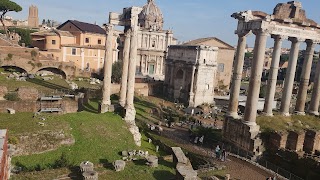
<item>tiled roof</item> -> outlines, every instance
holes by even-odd
[[[189,41],[189,42],[184,43],[184,45],[200,45],[200,44],[210,40],[215,40],[223,44],[229,48],[235,49],[234,48],[234,47],[227,43],[215,37],[208,37],[206,38],[201,38]]]
[[[65,24],[69,22],[73,24],[75,26],[81,31],[86,32],[100,34],[104,34],[106,33],[104,29],[101,27],[97,25],[88,23],[82,22],[75,20],[69,20],[67,21],[58,27],[57,29],[59,29],[65,25]]]

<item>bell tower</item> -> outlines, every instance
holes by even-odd
[[[38,11],[38,10],[37,6],[31,5],[29,8],[28,24],[29,27],[38,28],[39,24]]]

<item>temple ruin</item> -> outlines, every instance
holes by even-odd
[[[273,14],[269,14],[259,11],[245,11],[232,14],[232,17],[238,20],[238,26],[235,32],[238,36],[238,46],[234,63],[234,70],[228,110],[228,116],[226,119],[223,131],[224,138],[230,142],[248,151],[253,152],[253,156],[261,154],[261,140],[259,137],[260,127],[256,124],[257,110],[257,105],[259,96],[267,39],[270,35],[274,40],[274,48],[272,62],[268,80],[267,95],[263,113],[267,116],[272,116],[272,103],[274,99],[278,72],[281,48],[283,40],[289,40],[291,44],[290,56],[285,81],[281,102],[280,113],[284,116],[290,116],[290,113],[295,113],[299,115],[304,115],[306,111],[312,115],[319,115],[320,85],[320,61],[318,62],[310,106],[309,109],[305,110],[305,106],[312,62],[315,47],[320,41],[320,25],[314,21],[307,18],[300,2],[291,1],[287,3],[279,3],[274,9]],[[244,59],[246,42],[246,38],[251,32],[256,36],[254,50],[254,57],[251,70],[251,75],[249,84],[248,95],[244,116],[243,118],[238,115],[238,103]],[[294,111],[290,111],[293,87],[300,45],[306,43],[305,59],[301,76],[297,100]]]

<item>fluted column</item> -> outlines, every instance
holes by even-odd
[[[255,126],[256,124],[257,108],[258,104],[258,100],[260,91],[261,79],[263,68],[264,61],[265,57],[266,46],[267,38],[269,34],[265,30],[261,30],[254,32],[256,35],[256,37],[254,51],[254,57],[251,70],[251,74],[250,79],[248,93],[245,110],[244,119],[245,123],[250,126]]]
[[[129,63],[130,45],[131,33],[131,29],[129,29],[125,34],[124,48],[123,51],[123,59],[122,76],[121,80],[120,97],[119,102],[122,107],[125,107],[127,94],[127,90],[128,72]]]
[[[130,44],[130,58],[129,65],[128,84],[127,94],[126,109],[126,113],[125,120],[128,121],[134,121],[136,112],[134,106],[134,92],[135,78],[136,66],[137,46],[137,40],[138,42],[137,36],[137,32],[138,28],[135,24],[132,28]]]
[[[319,116],[319,110],[320,92],[320,61],[318,61],[317,64],[315,77],[314,81],[314,85],[312,93],[311,100],[309,108],[308,113],[314,115]]]
[[[307,48],[305,54],[302,72],[300,80],[299,89],[298,95],[296,103],[295,110],[298,115],[305,115],[305,106],[307,95],[308,88],[310,77],[312,65],[313,57],[315,49],[315,45],[313,41],[312,40],[308,40],[306,41],[307,45]]]
[[[282,41],[284,37],[277,35],[272,36],[272,37],[274,40],[274,47],[273,52],[272,61],[269,73],[268,81],[267,90],[264,107],[264,109],[263,111],[266,116],[273,116],[273,111],[272,113],[274,99],[276,88],[277,79],[279,67],[280,58],[281,54]]]
[[[105,26],[106,28],[106,39],[105,48],[104,67],[104,76],[102,94],[103,94],[102,98],[102,102],[100,108],[100,112],[103,113],[108,112],[111,105],[111,99],[110,101],[111,91],[111,83],[112,69],[113,59],[112,61],[113,53],[112,41],[113,37],[113,25],[109,24]]]
[[[230,97],[228,111],[228,116],[235,118],[239,118],[238,115],[237,110],[238,112],[238,103],[240,91],[241,83],[243,68],[245,54],[246,42],[246,37],[247,33],[242,33],[244,34],[238,34],[238,42],[236,54],[234,64],[233,76],[231,89],[230,93]]]
[[[294,81],[296,70],[297,61],[299,52],[299,47],[300,43],[302,40],[301,39],[293,38],[289,38],[289,39],[292,43],[291,47],[290,54],[287,71],[286,70],[286,75],[284,87],[282,94],[282,96],[280,112],[283,116],[290,116],[290,111],[289,113],[290,108],[290,104],[292,97],[292,93]]]

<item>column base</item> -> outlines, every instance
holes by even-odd
[[[237,115],[239,114],[235,112],[229,112],[225,115],[228,117],[230,117],[234,119],[241,119],[241,116]]]
[[[273,117],[274,116],[273,113],[269,113],[263,112],[262,115],[268,117]]]
[[[234,119],[230,117],[226,117],[225,122],[223,128],[223,138],[227,141],[235,146],[248,152],[252,159],[256,159],[257,157],[261,155],[264,149],[262,145],[262,141],[259,136],[260,132],[260,126],[258,125],[254,122],[245,122]]]
[[[307,113],[303,112],[296,111],[295,113],[296,115],[305,116],[306,114]]]
[[[110,112],[114,112],[114,105],[102,104],[100,104],[99,108],[99,112],[103,114],[103,113]]]
[[[318,111],[309,111],[308,113],[311,115],[318,116],[320,115]]]
[[[280,112],[281,115],[286,117],[290,117],[292,115],[288,112]]]
[[[135,122],[136,111],[135,111],[134,107],[127,107],[125,108],[126,110],[125,116],[124,120],[127,122]]]

